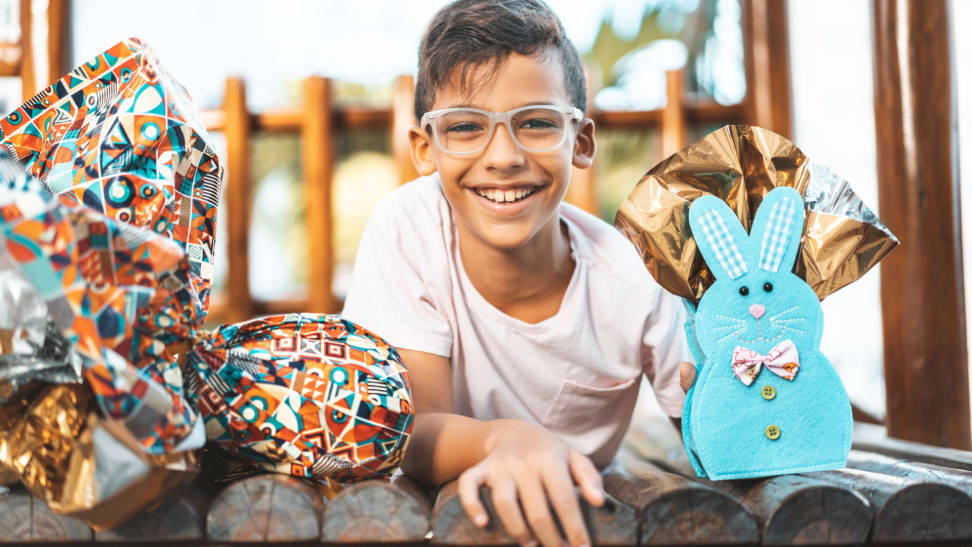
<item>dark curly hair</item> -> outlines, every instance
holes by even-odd
[[[562,24],[554,12],[540,0],[457,0],[441,9],[433,19],[420,45],[418,70],[415,93],[414,112],[418,121],[431,108],[435,93],[445,85],[454,68],[461,66],[459,84],[461,89],[467,90],[475,83],[467,81],[467,73],[470,68],[486,66],[486,78],[493,76],[500,63],[512,52],[524,55],[558,54],[563,70],[566,89],[573,105],[586,112],[586,85],[583,69],[578,52],[566,35]]]

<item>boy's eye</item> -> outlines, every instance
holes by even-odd
[[[749,294],[749,290],[747,286],[741,286],[739,289],[739,294],[743,296],[745,296]]]
[[[483,130],[483,127],[477,124],[469,122],[465,122],[461,123],[456,123],[451,125],[446,128],[446,131],[452,133],[461,133],[481,131]]]
[[[525,120],[520,126],[520,128],[525,129],[549,129],[558,127],[556,123],[550,120],[541,118],[532,118],[534,119]]]

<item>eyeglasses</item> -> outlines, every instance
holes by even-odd
[[[470,108],[451,108],[427,112],[422,116],[421,127],[430,126],[435,143],[448,154],[459,156],[473,155],[483,151],[492,137],[497,123],[503,123],[515,143],[523,150],[534,153],[551,151],[561,146],[566,140],[568,122],[579,122],[584,115],[577,107],[550,105],[530,105],[499,113]]]

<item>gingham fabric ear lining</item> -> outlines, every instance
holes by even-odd
[[[736,279],[747,272],[747,267],[736,243],[730,235],[724,220],[719,214],[711,210],[703,212],[700,218],[702,229],[712,248],[720,265],[732,279]]]
[[[758,265],[761,269],[772,272],[777,272],[780,266],[787,247],[791,227],[795,210],[795,205],[792,199],[785,198],[774,203],[764,232],[761,244],[760,257]]]

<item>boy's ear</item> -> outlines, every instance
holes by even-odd
[[[572,162],[575,167],[585,169],[591,166],[596,153],[595,126],[594,122],[589,118],[584,118],[579,123],[574,146]]]
[[[426,176],[430,175],[436,171],[436,165],[433,154],[431,137],[424,129],[417,127],[411,127],[408,134],[411,158],[418,174],[422,176]]]

